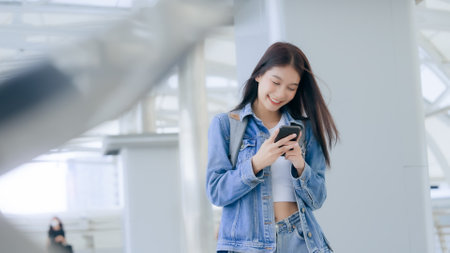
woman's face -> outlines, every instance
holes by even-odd
[[[259,83],[258,90],[257,103],[265,109],[272,112],[278,111],[280,108],[290,102],[294,97],[296,93],[300,81],[300,77],[297,71],[291,66],[287,65],[288,66],[277,66],[273,67],[266,71],[263,75],[259,76],[254,79]]]
[[[56,219],[52,219],[50,224],[53,228],[54,230],[58,230],[60,229],[60,225],[58,220]]]

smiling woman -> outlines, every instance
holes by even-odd
[[[320,208],[326,199],[325,170],[330,161],[328,149],[338,138],[338,132],[319,89],[306,56],[300,49],[290,43],[275,43],[267,49],[245,85],[242,101],[230,114],[222,113],[213,118],[208,135],[207,195],[214,205],[223,207],[217,245],[218,252],[326,252],[332,252],[331,247],[315,218],[312,211]],[[247,123],[238,155],[236,164],[230,160],[230,143],[235,143],[236,134],[230,133],[230,118]],[[290,135],[278,140],[277,135],[282,125],[294,125],[304,127],[305,136]]]

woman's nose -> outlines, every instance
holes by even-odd
[[[286,96],[286,92],[284,88],[282,87],[277,87],[277,89],[275,93],[275,94],[277,97],[277,99],[281,100]]]

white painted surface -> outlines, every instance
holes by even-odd
[[[179,175],[178,136],[174,134],[165,134],[149,135],[137,135],[113,137],[107,140],[107,149],[120,149],[120,155],[124,172],[124,247],[126,253],[145,252],[182,252],[183,238]]]
[[[318,219],[336,252],[356,253],[395,252],[432,252],[432,225],[427,174],[423,112],[419,80],[418,62],[412,13],[413,1],[402,0],[364,1],[292,1],[284,0],[280,15],[285,25],[285,41],[296,44],[306,53],[319,80],[322,89],[341,134],[341,141],[332,154],[332,169],[327,174],[328,198],[321,210],[317,212]],[[266,7],[253,1],[253,6],[242,6],[241,10],[253,10],[253,12],[238,11],[235,21],[246,20],[244,26],[236,21],[237,58],[240,83],[249,76],[248,69],[254,67],[261,54],[261,49],[269,46],[265,29],[265,19],[260,10]],[[256,57],[249,67],[251,60],[238,57],[243,51],[247,56]]]
[[[207,101],[205,81],[205,76],[204,43],[199,42],[187,56],[185,60],[179,65],[179,89],[178,93],[179,109],[179,126],[180,130],[178,143],[180,156],[180,175],[181,201],[184,230],[185,245],[182,252],[187,253],[209,253],[215,251],[215,243],[212,212],[212,207],[205,194],[207,158],[208,151],[207,146],[208,121],[207,118]]]

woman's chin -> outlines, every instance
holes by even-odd
[[[278,111],[281,107],[282,106],[281,104],[277,105],[273,103],[270,101],[267,102],[269,103],[265,105],[265,109],[269,111],[274,112]]]

